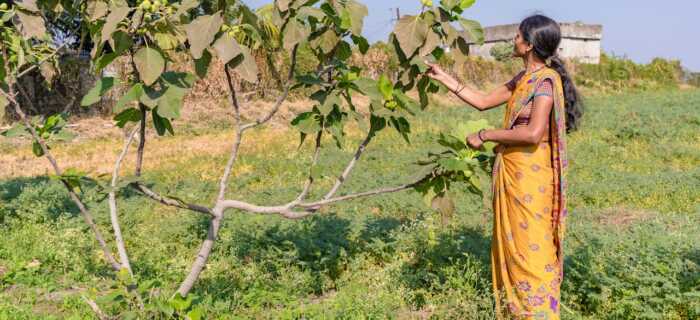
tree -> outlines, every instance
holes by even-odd
[[[355,0],[278,0],[256,12],[238,1],[210,1],[184,0],[171,3],[166,0],[127,1],[123,0],[43,1],[26,0],[7,7],[0,7],[4,24],[0,33],[2,45],[0,106],[12,105],[22,122],[6,132],[5,136],[30,135],[35,155],[46,157],[90,226],[106,258],[138,305],[143,305],[121,233],[117,202],[120,189],[130,188],[159,203],[206,215],[209,219],[208,233],[174,299],[185,299],[202,272],[216,240],[225,213],[231,209],[256,214],[275,214],[290,219],[299,219],[319,213],[319,208],[343,201],[412,189],[422,192],[438,210],[448,210],[452,205],[446,194],[452,181],[466,181],[475,193],[482,193],[478,176],[487,174],[491,151],[470,150],[462,140],[466,135],[488,125],[484,122],[469,123],[453,134],[443,134],[437,142],[448,149],[428,155],[428,159],[418,162],[426,167],[425,173],[404,184],[342,195],[337,194],[368,146],[378,134],[388,128],[396,130],[406,142],[410,142],[410,116],[429,105],[429,94],[439,91],[439,85],[423,75],[426,70],[425,60],[439,59],[445,53],[444,48],[451,47],[457,61],[463,61],[469,41],[483,41],[483,33],[478,23],[460,16],[474,1],[443,0],[438,6],[425,0],[420,14],[403,16],[390,36],[390,45],[399,58],[398,81],[392,81],[385,75],[372,79],[361,77],[361,68],[348,62],[354,47],[364,54],[370,45],[361,33],[368,7]],[[79,13],[80,32],[87,35],[93,46],[91,56],[95,72],[99,72],[119,57],[128,57],[133,69],[125,80],[103,76],[81,101],[84,106],[90,106],[119,81],[129,88],[114,106],[115,124],[127,132],[122,151],[115,163],[110,183],[105,186],[119,259],[114,257],[80,197],[80,184],[88,178],[74,169],[62,170],[51,153],[51,141],[67,138],[64,115],[53,115],[43,120],[27,118],[16,98],[23,90],[16,80],[33,68],[48,69],[58,49],[46,32],[45,16],[61,16],[64,12]],[[141,176],[146,142],[147,121],[151,121],[158,135],[176,134],[171,121],[179,117],[184,97],[197,79],[205,76],[213,59],[221,60],[228,81],[229,101],[234,114],[235,133],[228,160],[223,170],[215,203],[210,206],[186,202],[156,193]],[[314,145],[309,173],[297,197],[279,205],[263,206],[227,197],[227,190],[246,132],[270,122],[291,91],[303,87],[312,90],[313,106],[292,120],[291,125],[299,131],[302,145],[310,136]],[[351,121],[357,121],[366,134],[332,187],[320,199],[308,199],[321,149],[331,138],[339,148],[345,137],[345,125]],[[232,73],[251,83],[258,81],[258,68],[250,50],[266,53],[268,66],[276,78],[280,93],[269,113],[251,122],[244,122],[240,114],[242,107],[232,81]],[[121,163],[130,147],[138,139],[136,165],[133,179],[118,181]],[[314,72],[304,73],[295,69],[299,46],[308,46],[319,62]],[[197,74],[171,71],[169,65],[174,54],[188,52]],[[369,115],[356,111],[353,96],[366,95],[370,101]],[[288,55],[291,65],[283,78],[273,58],[281,54]],[[415,89],[420,94],[417,102],[405,93]],[[99,312],[96,303],[87,301]]]

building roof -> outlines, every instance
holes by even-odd
[[[560,23],[562,38],[572,39],[593,40],[600,40],[602,37],[602,25],[596,24],[585,24],[578,22],[574,23]],[[512,40],[519,27],[519,24],[509,24],[507,25],[502,25],[486,27],[484,29],[484,36],[485,42],[491,42],[508,41]]]

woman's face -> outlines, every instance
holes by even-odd
[[[525,57],[531,49],[532,45],[526,41],[524,39],[520,30],[519,29],[514,39],[514,50],[513,55],[516,57]]]

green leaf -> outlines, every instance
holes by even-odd
[[[94,87],[84,96],[81,102],[81,106],[86,107],[94,104],[100,101],[102,96],[114,86],[118,81],[113,77],[105,77],[100,79],[96,82]]]
[[[470,170],[472,166],[468,163],[464,161],[458,159],[452,158],[444,158],[437,161],[440,166],[446,170],[451,171],[463,171]]]
[[[180,16],[188,13],[188,11],[199,6],[199,1],[197,0],[183,0],[179,5],[177,10],[175,14],[175,16],[179,17]]]
[[[336,33],[333,29],[329,29],[320,36],[312,41],[312,46],[321,49],[325,53],[330,53],[335,47],[340,39]]]
[[[204,50],[201,58],[200,59],[196,59],[194,60],[195,72],[199,78],[205,78],[207,74],[209,66],[210,66],[212,57],[208,50]]]
[[[110,13],[109,13],[101,30],[101,40],[103,43],[111,39],[112,35],[116,30],[120,22],[126,18],[130,10],[128,6],[120,6],[116,7],[113,7]]]
[[[159,100],[162,96],[165,90],[156,90],[147,86],[143,86],[144,93],[139,97],[139,102],[143,104],[149,108],[155,108]]]
[[[235,66],[234,71],[237,74],[243,79],[251,83],[256,83],[258,79],[258,68],[256,62],[254,58],[247,47],[243,46],[241,48],[243,60],[239,64]]]
[[[222,35],[214,44],[213,47],[218,57],[223,64],[227,63],[237,56],[242,53],[241,48],[235,38],[227,34]]]
[[[386,127],[386,119],[381,117],[379,117],[371,113],[370,118],[370,133],[371,131],[373,136],[374,135],[378,132],[382,130]]]
[[[172,135],[174,135],[174,131],[171,124],[169,119],[159,116],[159,110],[158,112],[159,107],[156,107],[156,108],[152,110],[152,115],[154,126],[158,135],[161,136],[165,135],[166,130]]]
[[[119,55],[115,52],[111,52],[102,55],[96,59],[95,60],[94,65],[95,63],[95,72],[100,72],[106,67],[114,61]]]
[[[18,0],[13,2],[15,5],[20,8],[34,13],[38,13],[39,12],[39,8],[37,7],[36,0]]]
[[[389,79],[385,74],[382,74],[378,80],[377,85],[378,88],[385,100],[391,100],[393,97],[393,85]]]
[[[472,186],[481,193],[483,193],[482,184],[480,179],[478,175],[474,174],[473,173],[470,177],[469,175],[469,181]]]
[[[291,125],[297,128],[301,132],[305,134],[313,134],[317,132],[322,129],[320,122],[320,117],[317,113],[311,112],[306,112],[299,114],[296,118],[292,120]]]
[[[480,130],[485,129],[491,129],[494,127],[489,124],[487,120],[483,119],[478,120],[472,120],[460,123],[452,132],[455,137],[464,138],[472,134],[476,133]]]
[[[382,101],[382,93],[379,89],[377,81],[373,80],[369,78],[362,77],[354,81],[361,93],[370,98],[370,100],[378,101]]]
[[[353,41],[358,47],[359,51],[363,54],[366,54],[369,48],[369,44],[366,38],[359,36],[352,35],[351,37]]]
[[[87,3],[86,13],[89,21],[93,22],[105,16],[108,11],[108,7],[107,3],[100,0],[89,0]]]
[[[188,309],[192,304],[193,300],[191,296],[183,297],[180,293],[176,293],[174,297],[170,299],[169,303],[175,310],[180,311],[184,311]]]
[[[41,16],[23,11],[24,10],[16,10],[16,17],[18,18],[19,24],[18,28],[20,32],[24,37],[29,38],[34,38],[41,39],[48,35],[47,33],[43,18]]]
[[[307,86],[318,85],[319,85],[324,82],[318,77],[314,74],[304,74],[296,77],[297,82],[298,82]]]
[[[155,32],[153,35],[155,41],[158,47],[163,50],[172,50],[177,48],[179,44],[178,38],[169,33],[161,32]]]
[[[188,316],[189,320],[200,320],[203,318],[204,312],[202,308],[200,307],[196,307],[187,313],[187,318]]]
[[[484,44],[484,31],[480,23],[474,20],[464,19],[465,18],[460,18],[459,22],[462,27],[464,32],[469,35],[469,39],[464,39],[478,44]]]
[[[77,135],[74,133],[65,129],[63,129],[53,134],[52,139],[55,140],[68,142],[74,140]]]
[[[289,8],[289,6],[293,0],[275,0],[275,2],[279,11],[283,12],[288,10]]]
[[[128,90],[119,100],[114,106],[113,111],[116,114],[122,112],[125,106],[130,103],[136,101],[140,98],[143,93],[143,84],[137,83]]]
[[[408,16],[408,15],[401,18],[397,23],[394,30],[394,33],[402,51],[407,58],[408,58],[425,42],[429,29],[423,20],[418,16]]]
[[[32,145],[32,150],[35,155],[35,156],[40,157],[44,155],[44,151],[41,146],[37,141],[34,141]]]
[[[9,129],[3,132],[2,135],[8,138],[21,137],[30,136],[30,132],[29,131],[25,126],[20,123],[17,123]]]
[[[347,14],[348,12],[350,23],[350,28],[349,28],[353,35],[357,36],[361,36],[363,28],[363,23],[364,19],[368,14],[368,8],[363,4],[355,0],[348,0],[346,4]]]
[[[326,116],[327,115],[333,110],[333,106],[336,105],[341,106],[342,104],[340,97],[339,97],[337,92],[333,92],[326,96],[326,97],[323,103],[318,108],[322,115]]]
[[[295,18],[291,18],[285,27],[283,34],[284,35],[283,42],[283,46],[287,51],[291,51],[295,45],[300,44],[308,38],[311,33],[311,31],[309,27],[305,25]]]
[[[395,118],[397,117],[390,117],[390,122],[392,125],[403,138],[406,142],[410,144],[410,140],[408,135],[410,134],[410,125],[408,121],[403,117]]]
[[[429,103],[428,96],[428,87],[430,83],[430,78],[424,76],[419,80],[417,85],[417,89],[419,96],[419,101],[421,109],[425,109]]]
[[[214,40],[216,35],[219,31],[223,23],[223,20],[219,11],[212,15],[208,15],[200,16],[196,19],[184,27],[190,44],[190,50],[194,59],[198,59],[201,58],[203,52]]]
[[[141,79],[148,86],[152,85],[160,76],[165,69],[165,60],[162,55],[158,50],[148,47],[144,47],[139,49],[134,56],[134,63]]]
[[[438,142],[441,145],[449,148],[455,151],[459,151],[462,150],[467,149],[467,145],[462,141],[463,140],[452,135],[445,135],[441,133]]]
[[[162,75],[163,82],[162,86],[164,90],[157,102],[157,114],[164,118],[171,119],[179,118],[185,95],[186,95],[194,82],[194,76],[188,73],[171,72],[167,72]]]
[[[475,0],[461,0],[459,5],[462,10],[466,9],[472,6],[475,2]]]
[[[51,61],[46,61],[42,63],[41,64],[39,68],[41,74],[45,81],[49,86],[50,87],[57,73],[58,73],[56,69]]]
[[[158,113],[161,117],[169,119],[175,119],[180,117],[180,111],[182,107],[184,98],[186,91],[178,88],[174,86],[168,86],[165,90],[162,96],[158,99],[157,106],[154,110]]]
[[[344,41],[340,41],[338,44],[336,52],[336,58],[339,60],[344,61],[351,57],[352,55],[352,50],[351,45]]]
[[[137,122],[141,121],[142,117],[140,110],[133,108],[129,108],[116,115],[113,119],[115,120],[118,127],[122,128],[129,122]]]
[[[421,48],[419,52],[419,56],[423,57],[429,55],[440,45],[441,41],[440,35],[439,35],[435,32],[431,30],[429,30],[427,34],[426,39],[424,44]]]
[[[394,95],[400,106],[409,113],[413,115],[417,112],[419,107],[418,103],[408,96],[401,91],[402,90],[395,89],[394,91]]]

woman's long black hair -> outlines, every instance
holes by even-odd
[[[561,32],[559,24],[553,20],[543,15],[537,15],[529,16],[521,22],[519,28],[524,40],[533,46],[534,53],[540,58],[545,61],[550,60],[549,66],[558,72],[561,78],[562,82],[565,100],[566,122],[567,132],[575,131],[579,126],[579,122],[583,112],[583,107],[580,100],[580,96],[570,75],[561,59],[557,56],[557,52],[561,39]]]

